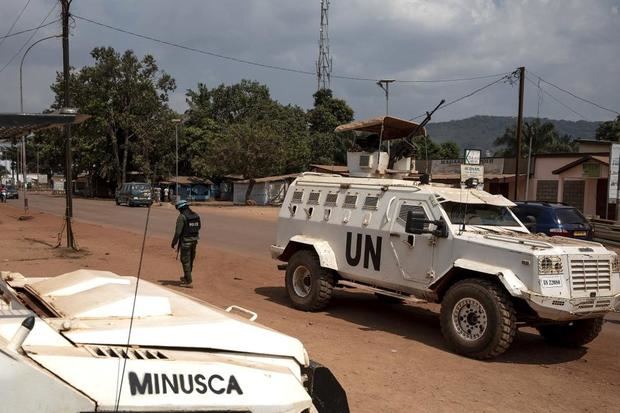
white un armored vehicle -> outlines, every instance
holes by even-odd
[[[254,323],[255,314],[238,307],[237,311],[251,316],[250,320],[142,280],[136,290],[136,277],[122,277],[106,271],[79,270],[52,278],[26,278],[17,273],[0,272],[0,411],[27,413],[73,413],[127,411],[152,412],[237,412],[272,413],[348,412],[346,396],[329,370],[309,360],[307,352],[298,340]]]
[[[590,342],[600,333],[605,313],[612,311],[620,304],[619,258],[599,243],[531,234],[509,209],[514,204],[502,196],[492,195],[476,188],[457,188],[386,177],[410,173],[411,159],[394,159],[367,144],[377,138],[370,136],[364,143],[362,151],[348,153],[349,177],[311,173],[305,173],[290,186],[279,214],[276,244],[271,247],[272,258],[287,262],[279,267],[286,270],[285,283],[293,307],[308,311],[320,310],[327,305],[336,286],[356,286],[372,290],[383,299],[435,302],[441,304],[440,323],[445,338],[454,351],[473,358],[490,358],[505,352],[512,342],[518,325],[535,326],[546,340],[560,345],[577,346]],[[395,118],[385,117],[340,126],[337,131],[357,131],[376,132],[382,140],[410,135],[419,125]],[[399,147],[393,143],[392,150],[397,153]]]

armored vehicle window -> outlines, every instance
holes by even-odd
[[[328,193],[326,197],[324,205],[335,206],[336,206],[338,195],[337,193]]]
[[[399,211],[398,221],[404,226],[406,222],[407,216],[409,211],[412,211],[415,218],[424,219],[429,219],[426,214],[422,206],[416,205],[403,204]],[[425,224],[423,229],[427,230],[429,225],[430,224]]]
[[[346,195],[345,198],[344,202],[343,207],[348,208],[354,208],[356,207],[357,199],[357,195]]]
[[[466,204],[454,202],[446,202],[441,205],[446,212],[452,224],[463,224],[463,222],[467,225],[506,226],[520,226],[506,207],[483,204]]]
[[[303,192],[301,191],[295,191],[293,194],[292,200],[291,202],[297,203],[301,203],[303,195]]]
[[[307,203],[309,204],[313,204],[318,205],[319,201],[320,193],[318,192],[311,192],[309,195],[309,197]]]
[[[366,209],[376,210],[377,209],[378,199],[380,199],[376,196],[366,196],[363,208]]]

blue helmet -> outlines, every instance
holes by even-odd
[[[185,200],[180,200],[176,202],[175,207],[178,210],[182,209],[189,206],[189,203]]]

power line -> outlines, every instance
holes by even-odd
[[[12,31],[31,1],[32,0],[27,0],[26,4],[24,6],[19,13],[11,25],[5,36],[0,39],[0,46],[2,45],[7,36],[11,34]]]
[[[580,113],[561,101],[553,95],[541,87],[529,77],[526,74],[526,80],[538,88],[538,89],[541,93],[545,94],[551,98],[559,104],[571,111],[573,113],[579,116],[584,120],[588,120],[587,117]],[[538,79],[542,81],[540,78]]]
[[[205,55],[236,62],[274,70],[289,72],[316,77],[316,72],[262,63],[245,59],[238,58],[183,45],[142,34],[103,23],[84,17],[72,14],[74,18],[85,21],[98,26],[158,43]],[[442,83],[464,81],[494,77],[507,74],[505,72],[500,74],[488,75],[466,78],[428,80],[395,80],[396,82],[409,83]],[[333,75],[332,73],[331,78],[347,80],[376,82],[379,78],[362,77],[345,75]]]
[[[257,66],[265,68],[302,74],[316,76],[316,73],[308,71],[261,63],[220,54],[182,45],[145,35],[140,34],[102,23],[73,14],[71,15],[75,18],[81,20],[103,27],[140,38],[175,47],[194,52],[240,63]]]
[[[492,82],[474,90],[465,95],[451,101],[440,107],[437,111],[442,110],[449,106],[457,103],[478,93],[502,81],[507,81],[514,72],[509,73],[511,74],[505,74],[500,78]],[[415,120],[426,116],[426,114],[422,114],[409,119],[411,120]]]
[[[6,69],[12,62],[21,52],[32,39],[36,34],[40,28],[36,28],[32,33],[28,39],[26,41],[20,48],[2,68],[1,70],[0,68],[0,73]],[[40,27],[42,27],[43,26],[45,22],[56,8],[58,4],[54,2],[54,4],[45,17],[41,22]]]
[[[444,83],[466,81],[478,80],[480,79],[495,78],[499,76],[505,76],[513,72],[505,72],[501,73],[486,75],[477,76],[464,78],[446,79],[426,80],[396,80],[397,82],[402,83]]]
[[[544,79],[535,73],[530,70],[527,70],[531,73],[541,81],[579,100],[592,105],[598,108],[615,114],[620,116],[620,112],[605,107],[587,99],[579,96],[572,92],[562,88]]]
[[[51,25],[56,23],[60,21],[60,19],[56,19],[52,21],[47,23],[33,28],[27,29],[9,34],[9,35],[2,36],[1,35],[0,40],[3,39],[14,37],[19,35],[37,30]]]

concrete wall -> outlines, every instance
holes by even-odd
[[[250,196],[250,200],[253,200],[258,205],[267,205],[278,204],[283,201],[288,185],[287,181],[281,180],[283,181],[263,182],[259,182],[255,183]],[[248,187],[248,183],[234,182],[233,204],[241,205],[245,204],[245,194]]]
[[[557,202],[564,202],[564,190],[566,181],[584,181],[584,199],[582,212],[586,215],[592,216],[596,215],[597,187],[597,182],[599,178],[603,178],[607,178],[609,174],[609,167],[600,163],[600,173],[598,178],[591,178],[584,175],[583,163],[574,167],[559,174],[553,174],[552,172],[564,166],[581,158],[583,155],[578,153],[573,156],[559,157],[544,157],[536,158],[534,174],[530,181],[530,189],[528,195],[528,199],[536,199],[538,180],[558,181]]]

